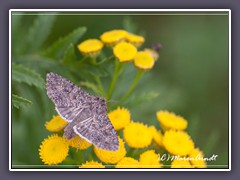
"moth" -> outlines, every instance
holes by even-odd
[[[55,74],[51,72],[47,74],[46,79],[46,88],[47,94],[54,104],[56,110],[61,117],[68,122],[64,129],[64,135],[62,135],[68,139],[71,139],[78,136],[93,144],[99,148],[111,151],[117,151],[119,147],[118,137],[108,117],[107,113],[107,109],[106,100],[100,97],[90,95],[82,89],[68,80],[59,75]]]

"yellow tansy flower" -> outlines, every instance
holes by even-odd
[[[139,164],[140,165],[138,161],[130,157],[124,157],[123,159],[119,161],[115,167],[118,168],[139,168]]]
[[[147,70],[151,69],[154,65],[155,60],[153,58],[149,53],[142,51],[140,52],[138,52],[135,57],[134,61],[134,65],[138,68],[142,70]]]
[[[169,130],[164,133],[163,140],[163,144],[167,151],[174,155],[185,156],[191,153],[191,152],[194,148],[194,144],[190,136],[185,132],[181,131]]]
[[[127,33],[126,38],[127,41],[131,43],[137,47],[141,46],[144,42],[145,41],[144,37],[130,33]]]
[[[162,167],[162,166],[159,161],[160,161],[159,158],[158,154],[156,154],[154,150],[149,150],[145,152],[140,155],[139,161],[141,165],[141,167],[146,168],[158,168]]]
[[[152,134],[153,138],[154,141],[157,145],[162,146],[162,140],[163,136],[161,132],[160,131],[156,131],[158,130],[153,126],[150,126],[149,128]]]
[[[201,151],[197,148],[195,148],[189,155],[190,161],[193,166],[193,167],[200,168],[205,168],[207,167],[206,164],[205,160],[203,159],[204,157],[204,155],[202,151]]]
[[[126,151],[123,140],[119,137],[118,136],[119,142],[119,149],[116,151],[110,151],[101,149],[95,146],[94,147],[94,151],[96,155],[101,161],[105,163],[114,164],[118,162],[126,155]]]
[[[79,168],[105,168],[105,166],[103,164],[96,161],[86,161],[86,162],[82,164]]]
[[[152,134],[149,128],[145,125],[141,123],[137,122],[130,122],[124,129],[123,131],[123,135],[126,142],[130,147],[135,148],[142,148],[146,147],[150,145],[152,140]]]
[[[126,108],[122,108],[118,107],[118,108],[114,110],[109,113],[108,112],[108,116],[110,120],[113,125],[115,130],[119,130],[123,128],[128,124],[129,124],[130,120],[130,113]]]
[[[87,55],[91,55],[95,56],[95,55],[99,54],[103,47],[103,43],[100,40],[96,39],[89,39],[84,41],[78,45],[78,48],[82,54]]]
[[[158,111],[157,114],[157,118],[164,130],[172,129],[179,130],[185,130],[187,127],[187,122],[183,117],[176,115],[173,113],[166,111]]]
[[[101,41],[107,45],[112,46],[113,46],[120,42],[124,40],[127,34],[128,33],[124,30],[110,30],[112,31],[108,31],[104,33],[100,36],[100,39],[103,40]]]
[[[174,159],[171,164],[171,168],[193,168],[193,167],[188,160],[182,160]]]
[[[55,134],[48,137],[48,138],[44,140],[40,146],[39,151],[39,153],[41,160],[45,163],[43,164],[54,165],[61,163],[68,155],[69,148],[68,143],[66,139]]]
[[[121,42],[119,43],[115,46],[113,51],[116,58],[121,62],[127,62],[132,61],[135,57],[137,53],[137,50],[135,46],[129,43],[125,42]]]
[[[147,48],[146,47],[143,51],[148,53],[152,56],[155,61],[157,61],[159,57],[159,53],[156,51],[152,49]]]
[[[92,145],[91,143],[90,143],[78,136],[77,136],[73,138],[68,141],[70,146],[71,146],[78,149],[82,150],[86,149]]]
[[[55,116],[49,121],[45,123],[45,126],[48,131],[53,132],[60,132],[63,128],[64,130],[64,128],[67,124],[67,122],[58,115],[56,116]]]

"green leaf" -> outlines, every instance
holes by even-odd
[[[75,62],[76,58],[73,44],[70,44],[70,45],[66,51],[65,50],[64,56],[62,62],[63,64],[70,65],[74,64],[76,61]]]
[[[27,56],[22,56],[14,57],[12,58],[13,62],[15,62],[24,66],[26,66],[31,69],[33,70],[37,70],[42,75],[44,75],[49,72],[54,70],[54,72],[58,73],[60,72],[67,71],[69,70],[64,67],[58,62],[52,60],[52,59],[45,57],[37,55],[25,55]]]
[[[83,86],[88,88],[92,90],[98,95],[102,95],[102,93],[101,92],[95,84],[85,81],[81,82],[80,81],[80,86]]]
[[[56,16],[54,13],[51,15],[38,15],[38,16],[35,20],[32,26],[33,27],[30,27],[28,35],[28,50],[29,52],[37,50],[44,42],[47,38],[51,31],[51,29],[56,18]]]
[[[103,67],[95,66],[93,65],[86,61],[85,60],[82,64],[81,61],[79,61],[73,65],[73,68],[70,68],[71,72],[73,72],[82,79],[89,82],[96,82],[96,78],[99,77],[97,78],[105,77],[109,76],[109,73],[106,68],[102,66]]]
[[[90,75],[101,77],[105,77],[109,75],[109,74],[106,68],[102,66],[103,67],[95,66],[91,65],[91,64],[86,63],[82,65],[81,69],[83,69],[80,71],[86,71],[87,74],[92,74]]]
[[[43,79],[38,73],[32,70],[21,65],[12,63],[12,80],[17,82],[22,83],[22,82],[28,84],[28,85],[32,85],[40,88],[44,88],[45,84],[45,83]]]
[[[27,107],[33,104],[32,103],[32,102],[27,99],[24,98],[16,95],[14,94],[12,94],[12,106],[18,109],[21,107]]]
[[[100,66],[101,65],[109,62],[113,60],[114,58],[114,56],[110,56],[110,57],[105,58],[101,61],[97,63],[96,62],[96,66]]]
[[[150,92],[145,92],[133,94],[128,98],[124,104],[126,104],[130,106],[138,104],[139,105],[146,102],[150,101],[158,97],[159,95],[159,93],[154,91],[148,91]]]
[[[108,71],[104,68],[102,66],[101,68],[97,67],[93,67],[89,68],[90,73],[95,76],[101,77],[105,77],[109,75]]]
[[[61,59],[64,55],[65,51],[67,50],[71,43],[72,45],[76,44],[79,39],[80,38],[81,38],[86,31],[86,29],[85,27],[82,27],[78,28],[66,36],[58,40],[51,46],[45,51],[44,50],[43,55],[48,57],[50,58],[57,59]]]
[[[22,23],[23,15],[19,14],[20,15],[12,15],[11,23],[12,27],[11,26],[12,46],[12,56],[17,55],[22,53],[25,48],[26,44],[26,35],[23,25],[22,27]]]
[[[123,23],[123,28],[129,32],[133,33],[137,33],[137,26],[129,16],[128,16],[124,18]]]

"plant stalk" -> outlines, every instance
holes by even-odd
[[[126,100],[132,93],[138,84],[140,79],[141,79],[142,75],[143,75],[143,71],[139,70],[138,71],[132,84],[128,90],[125,94],[121,99],[120,102],[122,102]]]
[[[117,59],[115,62],[115,67],[113,77],[111,82],[110,85],[108,92],[107,100],[111,99],[113,92],[115,88],[118,77],[121,70],[123,66],[122,62],[121,64]]]

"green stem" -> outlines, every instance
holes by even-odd
[[[90,61],[92,65],[96,65],[97,64],[96,61],[96,57],[90,57]]]
[[[115,60],[115,67],[113,77],[111,82],[110,85],[108,92],[107,100],[109,100],[111,98],[116,85],[117,80],[120,72],[123,66],[124,65],[117,60]]]
[[[134,90],[139,82],[139,81],[141,78],[143,74],[143,71],[139,70],[136,75],[134,80],[132,84],[128,90],[125,94],[121,99],[120,102],[122,102],[128,98]]]
[[[75,153],[75,159],[76,163],[80,165],[81,164],[83,163],[83,154],[82,150],[77,150]]]
[[[112,108],[113,109],[117,108],[117,107],[123,103],[123,101],[124,101],[129,97],[136,87],[139,81],[143,74],[143,71],[139,70],[136,75],[134,80],[132,84],[128,90],[125,94],[124,97],[123,95],[119,102],[115,104]]]
[[[108,62],[114,58],[114,56],[109,56],[111,57],[106,58],[103,60],[95,64],[98,66],[102,65],[103,64]]]
[[[77,65],[81,65],[85,63],[85,62],[89,57],[88,56],[84,56],[81,60],[77,62]]]
[[[105,91],[101,81],[100,77],[96,76],[98,77],[95,77],[96,82],[97,82],[98,87],[101,93],[105,98],[106,96]]]
[[[129,157],[133,157],[136,149],[133,148],[129,148],[129,152],[128,150],[127,154]]]

